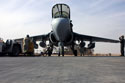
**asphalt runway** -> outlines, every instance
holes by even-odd
[[[70,56],[64,57],[58,57],[54,56],[52,57],[0,57],[0,83],[125,83],[125,57],[74,57]]]

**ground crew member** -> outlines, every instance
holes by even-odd
[[[53,51],[52,47],[49,46],[47,49],[48,53],[48,56],[51,56],[52,54],[52,49]]]
[[[123,44],[125,44],[125,40],[123,34],[120,38],[119,36],[120,44],[121,44],[120,48],[121,52],[121,56],[125,56],[124,53],[124,49],[125,45]]]
[[[26,53],[32,55],[34,52],[34,44],[30,37],[29,36],[28,34],[25,39],[24,37],[23,44],[24,53]]]
[[[79,48],[80,54],[80,56],[84,56],[86,51],[86,48],[85,47],[81,47]]]
[[[53,45],[50,44],[47,49],[48,56],[51,56],[52,54],[53,49]]]
[[[47,54],[47,48],[43,48],[43,49],[42,55],[45,56],[43,55],[47,56],[48,52]]]
[[[23,46],[24,52],[27,52],[29,46],[28,45],[30,44],[28,44],[30,41],[29,35],[27,35],[23,40]]]
[[[27,53],[31,55],[35,54],[34,53],[34,44],[32,40],[30,39],[28,47],[28,49]]]

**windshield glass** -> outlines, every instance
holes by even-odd
[[[69,6],[68,6],[65,4],[57,4],[53,6],[52,11],[52,17],[54,18],[61,17],[66,18],[70,18],[70,10]]]

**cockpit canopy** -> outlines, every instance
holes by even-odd
[[[52,11],[52,18],[56,18],[60,17],[65,18],[69,18],[70,20],[70,9],[68,5],[64,4],[57,4],[53,6]]]

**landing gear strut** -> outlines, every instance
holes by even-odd
[[[77,56],[77,50],[74,49],[74,45],[71,46],[72,53],[73,51],[74,56]]]
[[[64,47],[63,42],[59,42],[58,44],[59,50],[58,56],[62,55],[63,57],[64,55]]]

